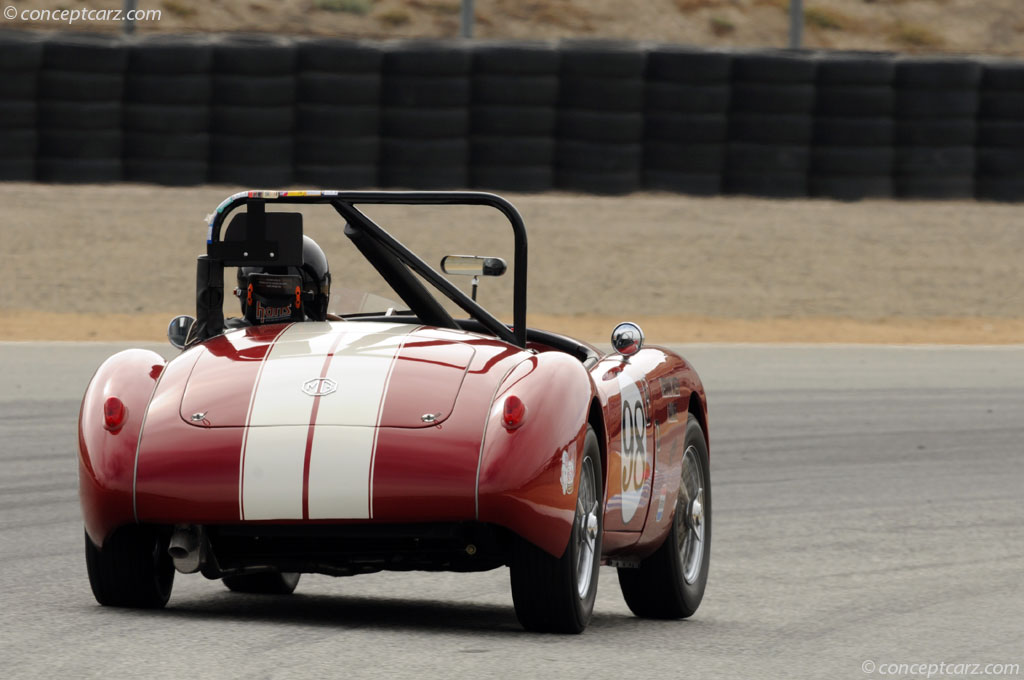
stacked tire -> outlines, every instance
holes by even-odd
[[[198,185],[207,182],[210,150],[211,73],[213,54],[211,43],[202,40],[173,37],[155,37],[130,46],[125,89],[124,142],[124,175],[126,180],[167,185]]]
[[[45,43],[38,92],[38,145],[37,178],[45,182],[90,183],[121,181],[123,175],[122,152],[122,102],[128,53],[124,45],[115,39],[91,36],[56,37]]]
[[[895,89],[895,147],[894,179],[896,196],[910,198],[971,198],[974,194],[976,115],[978,110],[981,67],[978,62],[956,58],[908,58],[896,60],[894,77]]]
[[[559,85],[558,72],[560,59],[558,51],[547,44],[483,44],[474,50],[472,90],[470,153],[470,178],[472,186],[480,188],[519,191],[544,191],[554,187],[555,134]]]
[[[215,183],[238,184],[259,188],[287,186],[292,182],[297,50],[294,43],[285,39],[266,36],[256,37],[244,36],[226,39],[214,45],[213,64],[212,131],[210,165],[210,180]]]
[[[622,194],[638,190],[641,186],[644,133],[644,98],[646,53],[634,44],[567,42],[562,45],[555,171],[557,188],[601,194]]]
[[[977,152],[976,195],[979,199],[1007,201],[1024,201],[1024,63],[1008,61],[985,63],[981,84],[976,148]]]
[[[644,162],[643,183],[646,188],[700,195],[715,195],[721,192],[729,128],[730,73],[731,61],[730,54],[667,46],[653,50],[648,54],[646,92]]]
[[[733,63],[730,126],[730,145],[728,150],[725,190],[730,193],[778,197],[798,197],[807,195],[814,120],[816,62],[805,55],[762,52],[735,55]]]
[[[377,44],[326,39],[304,41],[298,48],[297,98],[294,159],[296,182],[323,188],[354,189],[378,186],[381,71],[383,52]]]
[[[473,55],[468,49],[433,43],[412,41],[395,44],[386,51],[383,62],[381,163],[380,176],[382,186],[425,189],[444,189],[463,188],[468,185],[470,76]]]
[[[811,196],[850,200],[891,197],[893,193],[893,124],[894,91],[892,85],[895,64],[889,57],[852,54],[837,54],[822,58],[817,67],[816,110],[809,190]]]
[[[31,181],[35,178],[37,141],[36,123],[37,111],[36,97],[39,74],[43,56],[43,42],[33,36],[16,33],[0,33],[0,181]]]

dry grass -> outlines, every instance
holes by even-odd
[[[918,49],[939,48],[945,45],[945,39],[931,28],[923,25],[898,21],[890,27],[888,34],[891,40],[903,48]]]
[[[412,15],[406,10],[398,8],[394,8],[382,12],[376,15],[376,19],[385,26],[392,27],[398,27],[406,25],[412,22]]]
[[[197,12],[195,8],[179,0],[164,0],[161,4],[162,9],[178,17],[187,18],[194,16]]]
[[[710,18],[709,22],[712,33],[716,36],[721,37],[726,36],[735,32],[736,28],[735,24],[726,18],[718,16],[714,16]]]
[[[806,7],[804,13],[805,22],[808,27],[829,30],[835,30],[840,31],[853,29],[857,27],[857,22],[848,15],[836,9],[814,5]]]

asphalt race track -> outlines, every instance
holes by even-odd
[[[714,537],[709,585],[701,611],[689,622],[643,621],[632,617],[621,598],[613,569],[603,568],[594,619],[584,636],[565,637],[525,634],[515,621],[506,570],[471,575],[400,573],[341,579],[305,575],[295,596],[280,598],[238,595],[197,575],[178,577],[168,609],[154,612],[99,608],[86,579],[76,484],[76,422],[81,394],[94,368],[115,349],[111,344],[0,344],[0,673],[6,678],[314,678],[318,677],[783,678],[870,678],[891,663],[1024,663],[1024,346],[997,348],[904,348],[837,346],[690,346],[679,348],[701,371],[711,402]]]

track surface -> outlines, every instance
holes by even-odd
[[[603,568],[594,620],[580,638],[523,634],[514,617],[505,569],[475,575],[385,574],[345,579],[305,576],[295,596],[279,599],[237,595],[199,576],[179,576],[168,609],[156,613],[105,609],[95,604],[86,579],[76,489],[76,421],[80,396],[94,368],[116,348],[112,345],[0,344],[0,655],[3,677],[283,678],[336,677],[708,677],[865,678],[861,663],[1024,663],[1024,505],[1020,498],[1024,475],[1024,348],[922,348],[687,346],[679,348],[701,370],[711,401],[714,531],[710,583],[698,616],[686,622],[642,621],[631,616],[620,597],[613,569]]]

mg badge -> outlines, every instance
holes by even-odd
[[[306,394],[311,396],[318,397],[329,395],[337,390],[337,383],[333,379],[327,378],[315,378],[306,381],[302,387],[302,391]]]

